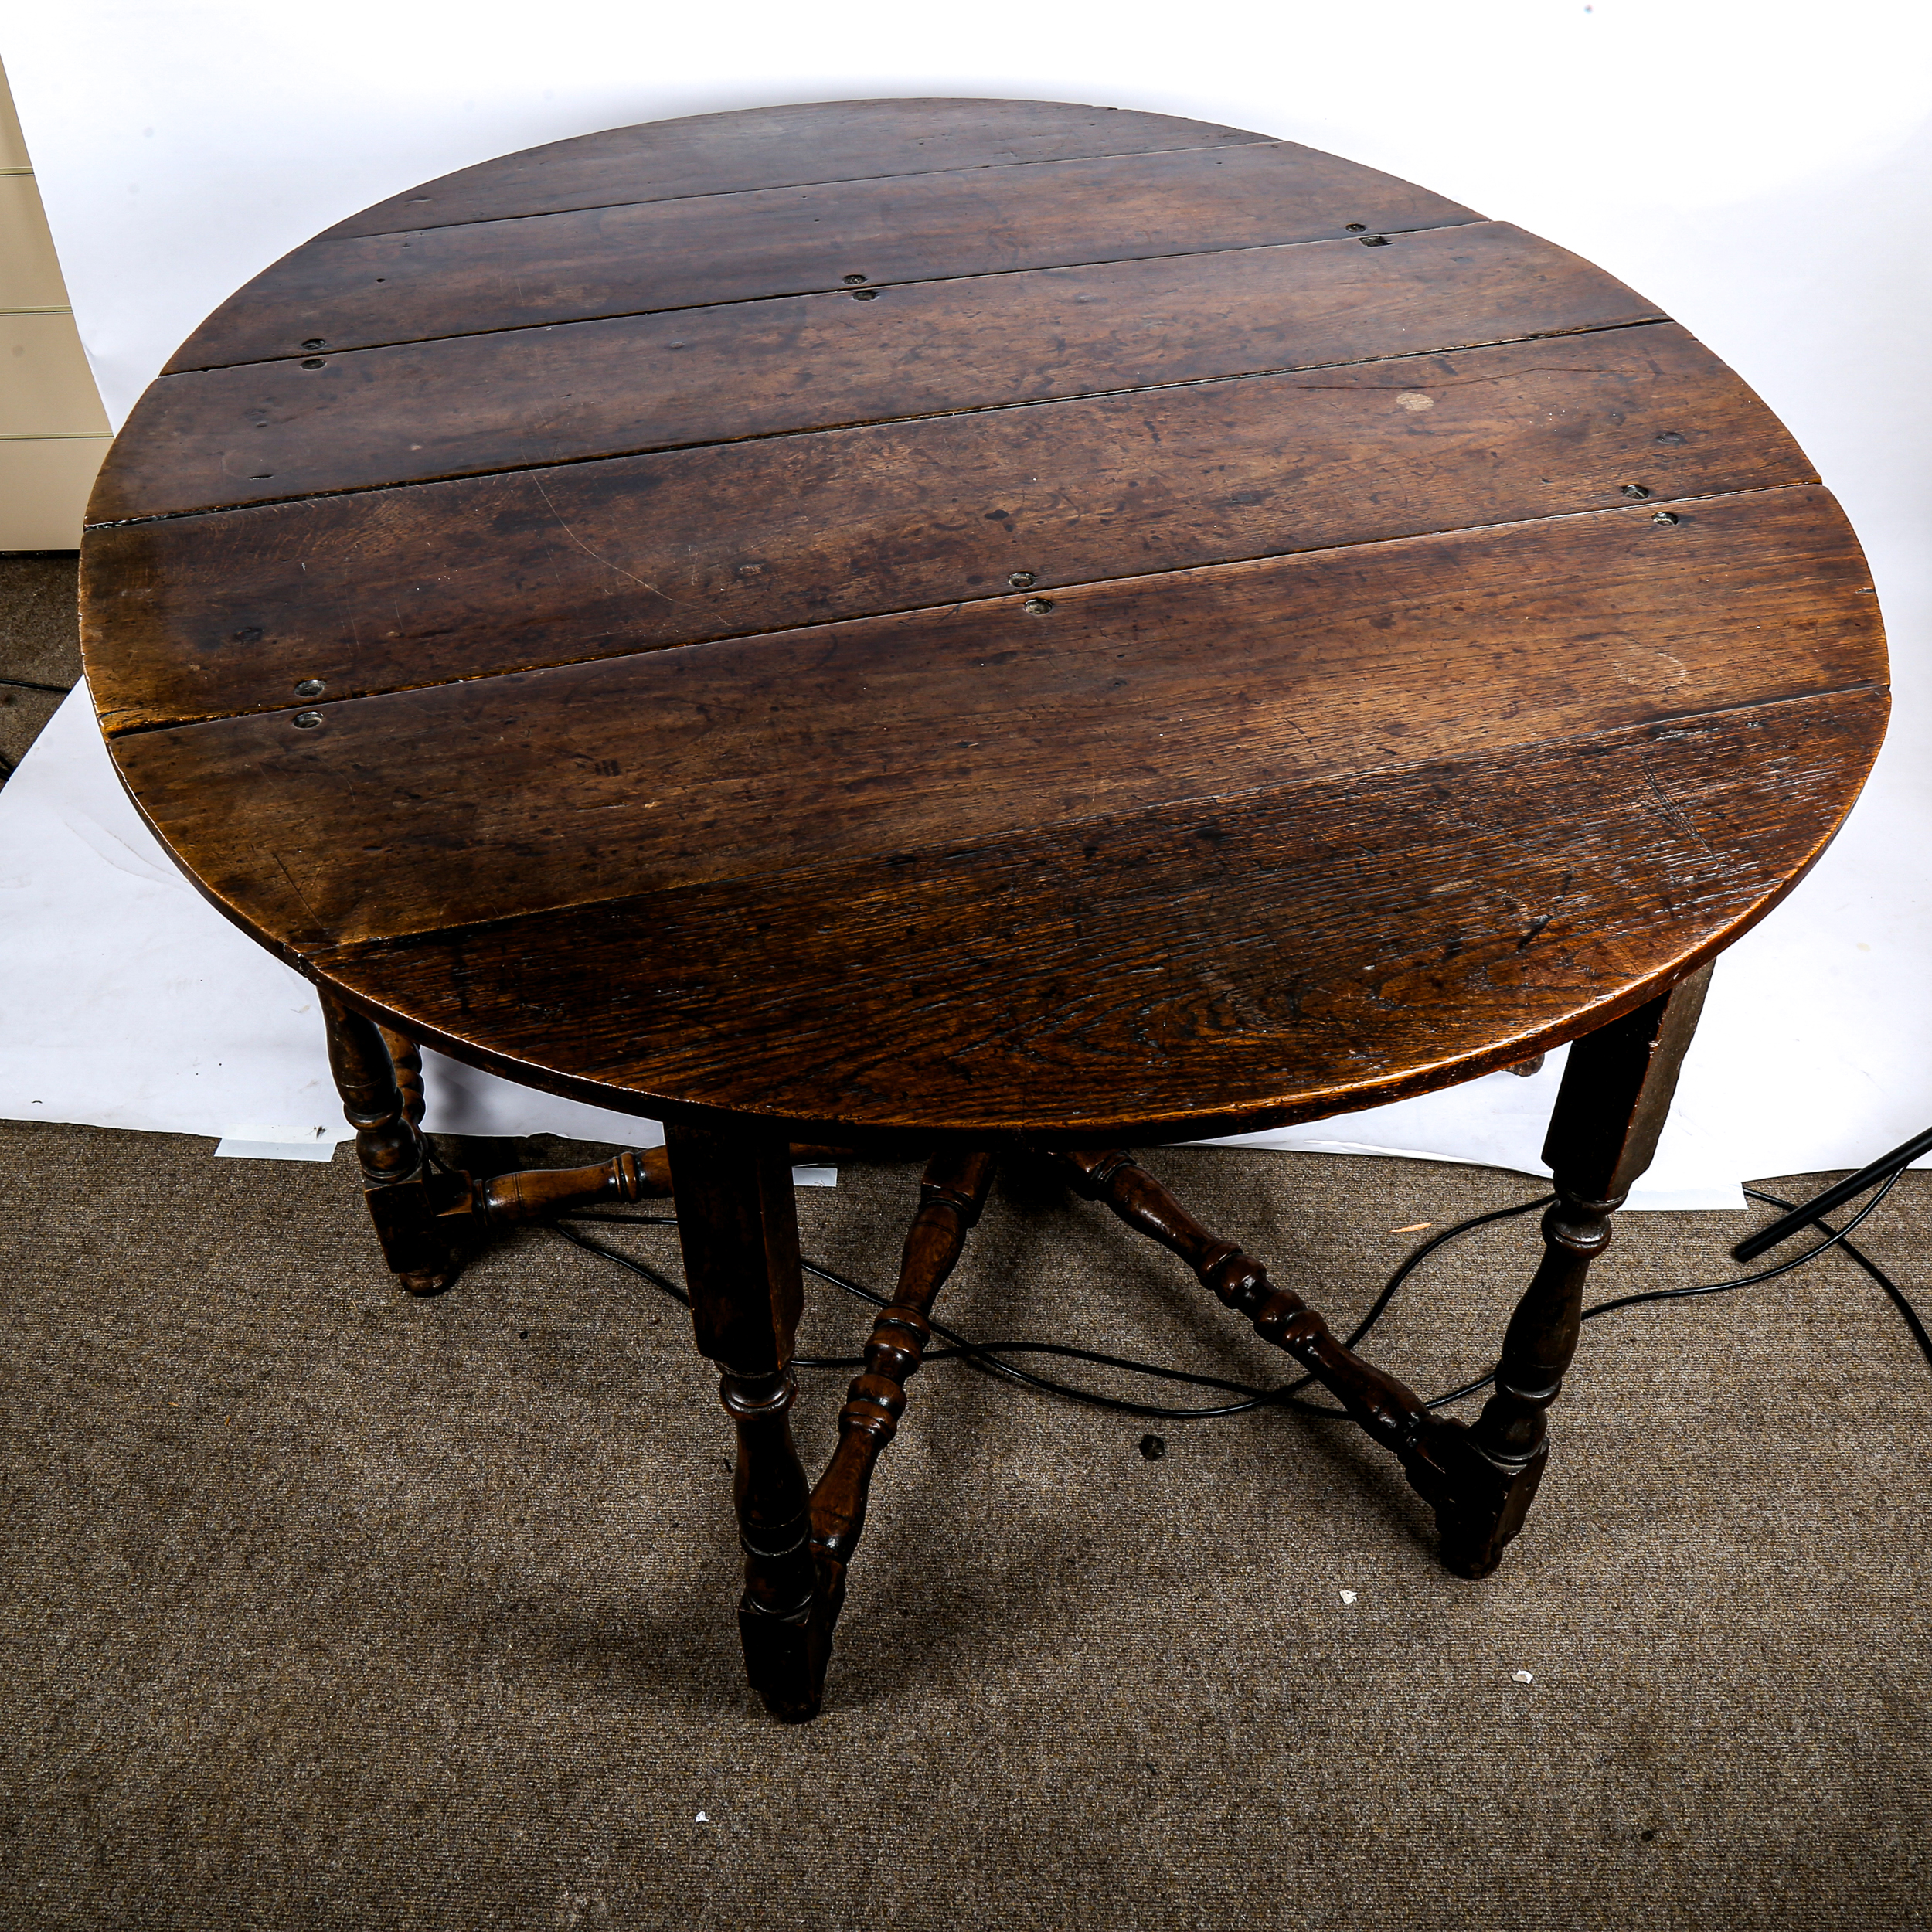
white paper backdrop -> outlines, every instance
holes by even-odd
[[[1899,698],[1891,740],[1851,827],[1794,900],[1725,958],[1653,1182],[1679,1200],[1733,1201],[1739,1178],[1854,1165],[1932,1120],[1932,900],[1923,859],[1932,834],[1932,685],[1924,667],[1932,605],[1932,386],[1924,379],[1923,318],[1932,302],[1932,14],[1886,0],[1806,6],[1691,0],[1513,0],[1472,9],[1396,0],[1216,6],[1045,3],[1002,11],[748,3],[715,10],[563,0],[541,8],[347,0],[320,12],[230,0],[71,0],[10,21],[4,53],[83,337],[115,421],[200,318],[271,259],[368,202],[446,171],[526,145],[634,121],[790,100],[899,94],[1012,96],[1091,101],[1195,116],[1308,142],[1402,175],[1577,250],[1660,302],[1737,368],[1791,427],[1845,504],[1868,549],[1894,647]],[[67,706],[0,800],[0,1114],[203,1131],[335,1118],[304,984],[230,929],[180,882],[121,798],[77,701]],[[1554,1069],[1531,1082],[1503,1077],[1270,1140],[1409,1150],[1532,1168]],[[444,1066],[431,1069],[437,1122],[471,1131],[552,1131],[621,1137],[616,1119]]]

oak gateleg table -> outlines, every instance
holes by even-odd
[[[451,1284],[470,1230],[673,1190],[697,1332],[736,1429],[744,1648],[752,1683],[780,1718],[814,1713],[876,1459],[898,1426],[934,1301],[1005,1157],[1052,1160],[1329,1387],[1434,1508],[1450,1570],[1481,1577],[1519,1530],[1546,1461],[1546,1417],[1574,1349],[1584,1275],[1655,1146],[1713,958],[1798,882],[1849,810],[1883,731],[1883,638],[1858,543],[1799,449],[1745,385],[1651,303],[1565,250],[1370,168],[1256,134],[1152,114],[1048,103],[939,100],[814,104],[619,128],[471,167],[349,218],[265,271],[198,328],[137,406],[100,474],[83,548],[84,651],[99,718],[127,789],[185,872],[222,911],[315,982],[383,1254],[412,1294]],[[1128,1151],[1354,1110],[1505,1068],[1573,1041],[1546,1146],[1557,1195],[1487,1404],[1465,1427],[1350,1351],[1253,1256],[1198,1225]],[[790,1168],[794,1141],[931,1153],[894,1304],[876,1325],[825,1477],[810,1486],[787,1422],[801,1290]],[[667,1126],[668,1149],[580,1170],[471,1179],[425,1157],[420,1048]]]

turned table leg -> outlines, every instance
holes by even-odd
[[[906,1404],[905,1384],[919,1369],[931,1333],[927,1316],[983,1207],[995,1166],[992,1153],[975,1151],[940,1155],[926,1169],[920,1203],[904,1243],[898,1285],[892,1304],[878,1316],[865,1349],[866,1369],[851,1383],[839,1420],[839,1439],[832,1458],[812,1493],[810,1507],[811,1552],[818,1573],[811,1624],[810,1661],[815,1699],[821,1693],[832,1633],[844,1601],[846,1573],[862,1532],[872,1476],[878,1457],[895,1436]]]
[[[325,989],[318,988],[331,1065],[348,1121],[356,1129],[356,1146],[369,1207],[388,1265],[406,1290],[417,1295],[434,1294],[453,1284],[461,1264],[445,1225],[437,1226],[440,1206],[419,1125],[423,1113],[420,1057],[411,1042],[384,1029]]]
[[[815,1570],[808,1544],[808,1485],[791,1434],[789,1413],[796,1393],[791,1363],[802,1299],[790,1148],[777,1136],[672,1126],[667,1134],[682,1255],[699,1351],[720,1369],[719,1395],[738,1437],[733,1494],[746,1568],[738,1616],[748,1678],[772,1716],[794,1723],[813,1716],[819,1703],[807,1655]]]
[[[1519,1529],[1537,1489],[1548,1453],[1546,1413],[1556,1399],[1578,1341],[1586,1276],[1611,1238],[1610,1218],[1651,1162],[1710,978],[1707,965],[1666,995],[1572,1045],[1543,1151],[1558,1196],[1542,1219],[1545,1253],[1507,1328],[1492,1393],[1466,1439],[1475,1457],[1434,1500],[1447,1565],[1465,1577],[1487,1575]]]

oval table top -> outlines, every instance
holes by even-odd
[[[1879,614],[1856,539],[1795,443],[1738,377],[1649,301],[1564,250],[1373,170],[1264,135],[1156,115],[1059,104],[940,100],[814,104],[615,129],[468,168],[345,221],[265,271],[198,328],[134,409],[98,481],[83,549],[83,643],[98,716],[130,794],[192,879],[248,932],[368,1012],[462,1060],[591,1103],[657,1117],[753,1117],[818,1138],[888,1131],[1107,1144],[1236,1131],[1369,1105],[1498,1068],[1606,1022],[1700,966],[1779,900],[1829,842],[1876,753],[1887,706]]]

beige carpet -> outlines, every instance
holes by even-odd
[[[74,553],[0,554],[0,784],[19,762],[60,702],[60,696],[80,675],[77,607],[77,560]]]
[[[383,1274],[349,1167],[214,1162],[206,1141],[38,1126],[0,1128],[7,1182],[3,1876],[7,1923],[38,1927],[1315,1927],[1919,1926],[1927,1908],[1927,1481],[1932,1375],[1874,1287],[1835,1257],[1770,1291],[1619,1314],[1587,1328],[1542,1499],[1499,1573],[1471,1585],[1435,1566],[1423,1511],[1352,1430],[1273,1412],[1214,1423],[1149,1423],[1013,1392],[956,1366],[929,1369],[882,1471],[821,1721],[789,1730],[755,1709],[737,1674],[726,1426],[677,1307],[540,1230],[505,1241],[442,1300],[409,1303]],[[1274,1377],[1277,1362],[1172,1264],[1092,1209],[1024,1177],[999,1195],[940,1311],[977,1334],[1079,1338],[1223,1372]],[[1386,1231],[1523,1198],[1520,1180],[1451,1167],[1199,1151],[1150,1157],[1202,1209],[1342,1322],[1418,1236]],[[1485,1231],[1423,1270],[1377,1337],[1378,1359],[1432,1389],[1486,1367],[1536,1237],[1520,1221]],[[909,1169],[845,1170],[838,1189],[800,1194],[808,1252],[884,1284],[914,1192]],[[1602,1294],[1722,1275],[1742,1216],[1631,1216],[1597,1275]],[[1911,1176],[1869,1225],[1872,1252],[1917,1289],[1932,1237],[1932,1185]],[[828,1289],[811,1292],[805,1347],[848,1351],[866,1318]],[[813,1376],[800,1407],[808,1460],[822,1460],[845,1376]],[[618,1236],[675,1267],[674,1235]]]

